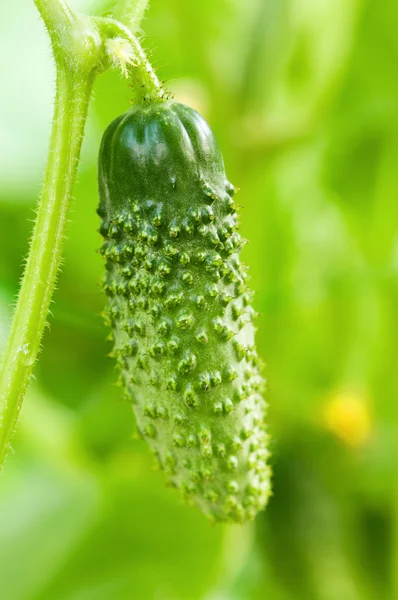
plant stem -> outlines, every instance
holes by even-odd
[[[69,5],[65,0],[34,0],[49,33],[53,40],[56,33],[64,28],[65,22],[73,23],[76,19],[76,17]]]
[[[76,173],[94,74],[78,85],[70,73],[62,69],[58,69],[53,127],[51,137],[49,155],[44,185],[24,275],[7,345],[0,370],[0,469],[3,463],[10,444],[24,396],[40,346],[61,259],[61,250]]]
[[[113,12],[113,18],[128,26],[132,33],[136,33],[139,27],[149,3],[148,0],[119,0]]]
[[[128,28],[118,21],[108,18],[97,18],[96,23],[102,39],[122,38],[128,42],[132,50],[134,57],[134,62],[128,67],[130,72],[135,90],[135,102],[139,102],[145,99],[164,99],[167,95],[163,87],[139,42],[135,35]],[[134,72],[138,76],[134,80]]]

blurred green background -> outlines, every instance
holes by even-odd
[[[0,598],[11,600],[398,600],[398,199],[398,6],[395,0],[206,0],[153,0],[144,24],[145,44],[159,73],[180,100],[192,105],[206,116],[220,141],[230,179],[240,188],[242,232],[250,241],[244,252],[251,270],[258,320],[258,345],[267,366],[274,495],[266,512],[246,527],[211,527],[196,510],[183,505],[175,492],[166,488],[145,444],[133,438],[134,419],[130,406],[121,400],[100,314],[105,300],[98,289],[102,268],[97,216],[96,159],[101,135],[110,120],[128,108],[131,92],[118,73],[109,73],[98,79],[90,112],[62,271],[40,360],[24,406],[14,450],[0,479]],[[3,347],[20,277],[45,164],[52,109],[54,73],[47,36],[31,1],[15,0],[0,4],[0,343]],[[106,11],[110,2],[72,2],[77,9]]]

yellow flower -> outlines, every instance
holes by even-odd
[[[323,407],[322,414],[322,422],[325,427],[348,445],[354,447],[358,447],[364,445],[370,438],[372,426],[372,421],[369,409],[365,398],[357,394],[350,392],[340,391],[333,394]]]

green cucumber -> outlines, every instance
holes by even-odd
[[[209,126],[195,110],[171,100],[137,105],[111,123],[103,136],[99,159],[99,176],[101,232],[105,240],[101,250],[107,262],[103,288],[108,296],[107,317],[113,333],[114,351],[127,395],[133,405],[139,431],[153,450],[170,483],[195,503],[213,521],[240,522],[251,519],[265,506],[270,494],[270,471],[267,465],[267,435],[264,423],[266,408],[260,362],[254,344],[253,312],[245,267],[238,258],[243,241],[238,231],[233,197],[235,189],[226,178],[222,157]]]

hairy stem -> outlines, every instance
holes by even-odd
[[[105,19],[99,18],[97,22],[98,28],[103,39],[121,39],[126,41],[131,48],[134,59],[128,67],[128,70],[131,76],[135,90],[135,101],[138,102],[144,99],[161,99],[166,95],[162,85],[135,35],[128,28],[118,21],[111,19]]]
[[[119,0],[118,4],[117,4],[113,13],[114,18],[128,26],[132,33],[136,33],[140,29],[140,24],[143,18],[149,2],[148,0]]]
[[[23,399],[39,349],[42,336],[44,330],[61,258],[61,248],[66,226],[70,201],[74,184],[94,74],[78,86],[69,73],[58,68],[54,117],[46,175],[25,271],[7,345],[0,370],[0,468],[3,463],[9,447]]]
[[[76,17],[69,5],[65,0],[34,0],[35,3],[40,13],[50,35],[55,37],[55,33],[60,31],[65,27],[65,23],[72,23],[76,21]]]

